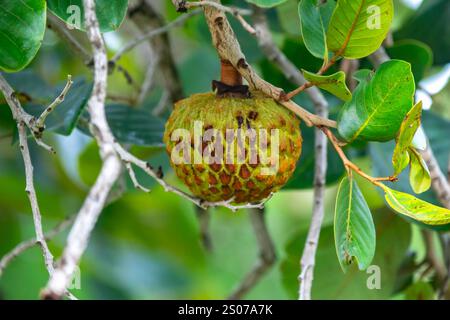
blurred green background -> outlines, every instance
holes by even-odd
[[[149,195],[135,190],[126,174],[120,179],[125,191],[122,197],[112,202],[102,213],[80,266],[81,288],[71,291],[80,299],[219,299],[226,297],[252,267],[258,255],[256,240],[246,211],[232,212],[226,209],[210,209],[213,250],[209,253],[202,247],[195,210],[192,204],[173,194],[167,193],[141,172],[138,178],[153,190]],[[358,181],[374,215],[377,233],[376,257],[373,263],[381,268],[381,290],[369,290],[365,284],[369,274],[354,269],[344,274],[340,269],[335,251],[332,226],[337,182],[343,173],[339,158],[330,150],[324,226],[321,234],[313,287],[313,299],[404,299],[433,298],[433,276],[423,276],[418,264],[424,259],[424,247],[418,226],[398,217],[386,207],[380,194],[364,181]],[[435,153],[444,171],[448,162],[450,147],[450,93],[448,81],[450,74],[450,11],[448,1],[425,1],[419,8],[420,1],[403,1],[397,0],[394,26],[394,46],[388,49],[390,56],[411,62],[422,99],[429,99],[423,122]],[[57,156],[51,155],[30,143],[35,173],[35,182],[45,230],[49,230],[60,222],[78,211],[99,169],[98,150],[83,128],[83,113],[74,131],[63,119],[53,118],[56,134],[47,132],[43,138],[56,148]],[[303,154],[294,177],[285,189],[274,196],[266,205],[266,221],[276,247],[277,263],[262,280],[246,297],[250,299],[294,299],[298,290],[299,262],[312,210],[312,180],[314,163],[313,148],[314,140],[313,129],[303,128],[305,144]],[[155,86],[141,105],[130,105],[116,100],[129,101],[137,96],[137,86],[128,83],[122,73],[114,71],[109,79],[108,119],[115,134],[137,154],[155,166],[163,166],[166,178],[173,184],[183,187],[168,166],[168,160],[159,143],[166,112],[158,120],[152,113],[164,91],[159,74],[155,79]],[[8,252],[18,243],[34,236],[31,210],[26,196],[23,164],[16,141],[16,131],[8,108],[0,104],[0,257]],[[31,96],[34,103],[27,103],[28,110],[37,112],[64,82],[67,74],[72,74],[78,81],[75,116],[82,111],[90,89],[91,77],[90,71],[51,30],[47,30],[43,46],[31,66],[19,74],[7,76],[14,88]],[[211,80],[219,77],[219,64],[203,16],[199,14],[189,19],[183,27],[174,28],[169,32],[173,54],[180,77],[184,95],[210,90]],[[34,247],[15,259],[0,278],[0,299],[36,299],[48,278],[39,247]],[[298,67],[313,71],[319,68],[321,62],[310,55],[302,43],[295,0],[289,0],[284,4],[267,12],[274,38],[285,53]],[[389,167],[393,145],[374,143],[356,146],[345,150],[361,167],[375,175],[391,175]],[[248,59],[265,79],[287,90],[294,88],[262,54],[255,40],[230,18]],[[123,57],[119,64],[131,74],[136,85],[143,81],[149,58],[144,45]],[[134,37],[135,27],[127,18],[118,31],[105,34],[110,56]],[[153,1],[167,23],[178,16],[169,1]],[[49,242],[50,248],[57,258],[65,243],[67,230]],[[326,94],[331,106],[331,117],[335,116],[342,103]],[[407,172],[393,188],[409,191]],[[310,108],[311,104],[303,94],[295,98],[303,106]],[[437,203],[430,190],[420,198]],[[222,1],[246,8],[246,1]],[[360,65],[370,67],[370,62],[363,59]]]

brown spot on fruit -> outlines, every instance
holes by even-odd
[[[249,112],[248,117],[250,119],[254,121],[256,120],[258,116],[258,112],[252,110],[252,111]]]
[[[244,179],[248,179],[251,175],[250,171],[249,170],[245,164],[243,165],[242,165],[240,169],[239,176]]]
[[[212,174],[210,173],[208,177],[208,181],[210,185],[214,185],[218,183],[216,182],[218,182],[216,177]]]
[[[255,183],[251,180],[248,180],[246,184],[247,188],[252,189],[255,187]]]
[[[231,180],[231,176],[227,175],[227,174],[223,172],[219,175],[220,181],[221,179],[222,184],[227,185],[229,184]]]
[[[222,166],[223,165],[216,163],[212,163],[214,164],[210,164],[210,168],[215,172],[219,172],[221,170]]]
[[[197,185],[201,185],[203,183],[202,179],[200,179],[197,175],[196,177],[195,175],[194,180]]]
[[[239,190],[242,189],[242,185],[240,181],[236,179],[234,183],[233,182],[233,187],[235,190]]]
[[[215,194],[219,193],[219,190],[215,187],[211,187],[213,188],[210,188],[211,193]]]
[[[220,189],[222,189],[223,194],[227,195],[231,194],[232,191],[231,190],[228,186],[224,186]]]
[[[226,164],[226,169],[227,169],[229,173],[234,173],[236,169],[235,165],[231,164]]]

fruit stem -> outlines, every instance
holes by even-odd
[[[394,182],[398,180],[398,178],[393,176],[389,177],[373,177],[369,175],[364,172],[355,164],[349,160],[343,151],[340,145],[340,142],[328,127],[320,127],[320,128],[325,134],[328,138],[342,160],[345,167],[348,173],[352,173],[350,172],[353,171],[373,184],[379,187],[384,189],[384,185],[380,181],[387,181]]]
[[[230,61],[226,60],[221,60],[221,82],[229,86],[235,86],[242,85],[243,82],[241,74],[238,72],[236,68],[232,65]]]

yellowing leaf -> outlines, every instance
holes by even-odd
[[[422,102],[420,101],[408,112],[403,121],[400,127],[398,136],[396,140],[396,144],[393,155],[392,159],[392,163],[394,168],[394,174],[397,175],[408,165],[409,161],[408,150],[413,140],[414,135],[419,127],[421,122]]]
[[[338,56],[355,59],[367,56],[379,48],[382,42],[385,38],[390,28],[393,18],[393,12],[394,10],[392,0],[339,0],[331,19],[327,34],[327,43],[329,51],[334,53]]]
[[[309,72],[305,70],[302,70],[305,78],[307,80],[316,86],[331,93],[342,100],[347,101],[351,100],[352,95],[349,89],[347,88],[345,78],[346,77],[344,72],[340,71],[334,74],[330,75],[319,75]]]
[[[426,191],[430,188],[431,184],[431,180],[430,173],[426,164],[420,153],[413,148],[409,148],[408,152],[410,156],[410,174],[409,176],[410,180],[410,184],[414,192],[418,194],[422,193]]]
[[[419,199],[409,194],[397,191],[384,186],[383,187],[385,194],[385,199],[391,208],[399,213],[426,224],[431,225],[444,225],[450,223],[450,210],[434,205]]]

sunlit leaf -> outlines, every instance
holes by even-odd
[[[301,30],[304,43],[310,53],[316,57],[328,61],[328,51],[326,43],[326,32],[331,15],[335,6],[334,1],[329,1],[323,4],[318,2],[317,0],[302,0],[298,6],[298,11],[300,18]]]
[[[128,6],[128,0],[96,0],[96,11],[100,26],[101,31],[104,32],[112,31],[118,29],[125,17]],[[85,30],[84,17],[84,8],[82,0],[48,0],[48,7],[53,13],[63,20],[71,27],[81,30]]]
[[[347,101],[351,100],[352,96],[351,91],[346,87],[345,72],[341,71],[331,75],[319,75],[309,72],[305,70],[302,70],[304,75],[305,79],[312,83],[314,85],[331,93],[337,97],[342,100]]]
[[[409,176],[410,180],[410,184],[414,192],[418,194],[422,193],[426,191],[430,188],[431,184],[431,179],[429,170],[424,160],[420,154],[413,148],[409,148],[408,152],[410,159],[410,174]]]
[[[385,198],[390,207],[397,212],[420,222],[431,225],[442,225],[450,223],[450,210],[428,203],[409,194],[394,190],[388,187],[384,186],[383,189],[385,192]]]
[[[0,70],[11,71],[19,71],[28,65],[37,53],[41,45],[44,35],[46,27],[46,4],[45,0],[31,0],[13,1],[1,1],[0,8]]]
[[[361,271],[365,269],[370,265],[375,253],[375,246],[376,240],[375,233],[375,229],[370,210],[356,182],[350,176],[346,176],[340,183],[336,199],[334,228],[336,249],[339,261],[343,270],[346,271],[348,266],[355,261]]]
[[[413,106],[413,97],[415,86],[410,64],[406,62],[398,60],[391,60],[382,64],[373,77],[368,70],[357,72],[357,78],[360,82],[353,94],[352,100],[348,102],[343,106],[338,119],[338,129],[339,133],[346,141],[351,142],[357,139],[373,141],[387,141],[395,138],[398,131],[404,118]]]
[[[412,142],[414,136],[421,123],[422,103],[420,100],[408,113],[403,121],[400,128],[396,142],[396,146],[393,154],[392,161],[394,169],[394,174],[397,175],[405,168],[406,168],[409,162],[408,148],[409,148]]]
[[[361,58],[369,55],[379,48],[382,42],[385,38],[390,28],[393,17],[393,5],[392,0],[374,0],[370,1],[364,0],[339,0],[332,16],[327,34],[327,40],[328,50],[334,53],[338,56],[342,56],[346,58]]]

